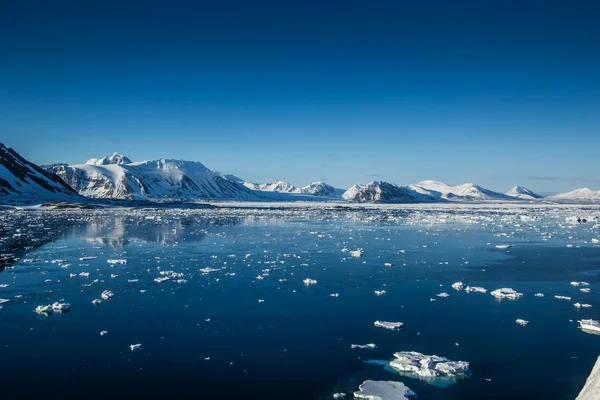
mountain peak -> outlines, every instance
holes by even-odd
[[[115,165],[130,164],[132,161],[127,157],[119,153],[115,152],[112,155],[101,158],[100,159],[94,158],[89,159],[86,163],[88,165]]]
[[[505,195],[515,198],[526,200],[532,200],[541,198],[543,196],[541,196],[522,186],[517,185],[510,189],[507,193],[506,191]]]

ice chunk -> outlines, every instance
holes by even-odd
[[[154,279],[155,282],[160,283],[170,280],[171,279],[167,276],[162,276],[164,277],[159,277]]]
[[[460,378],[466,376],[469,370],[469,363],[462,361],[452,361],[444,357],[433,355],[425,355],[421,353],[413,351],[403,351],[394,354],[395,359],[389,362],[389,366],[393,369],[407,376],[411,377],[434,378],[438,377],[455,378]]]
[[[331,293],[330,296],[333,297],[339,297],[340,294],[338,293]]]
[[[308,278],[307,278],[303,280],[303,283],[307,286],[313,285],[317,283],[317,280],[312,279]]]
[[[527,321],[523,319],[517,319],[515,322],[520,325],[523,326],[525,326],[529,324],[529,321]]]
[[[372,343],[369,343],[364,345],[354,344],[351,345],[351,349],[366,349],[373,350],[377,348],[376,344]]]
[[[395,265],[392,263],[384,263],[384,266],[389,267],[391,267]]]
[[[557,295],[553,296],[557,299],[562,300],[569,300],[570,302],[571,298],[572,297],[567,296]]]
[[[10,301],[10,299],[0,298],[0,304],[2,304],[6,303]]]
[[[509,299],[514,300],[518,299],[523,296],[523,294],[515,291],[514,289],[510,288],[501,288],[491,292],[491,295],[499,299]]]
[[[93,260],[99,258],[95,256],[83,256],[85,257],[80,257],[79,260],[82,261]]]
[[[544,294],[542,293],[537,293],[536,292],[535,297],[544,297]]]
[[[593,306],[590,304],[584,304],[586,303],[582,304],[577,302],[578,303],[574,303],[574,307],[579,308],[590,308]]]
[[[451,296],[448,293],[444,292],[440,293],[435,296],[439,297],[444,298]]]
[[[380,327],[391,330],[399,330],[405,325],[401,322],[397,322],[379,321],[379,320],[374,322],[374,326],[379,327]]]
[[[456,282],[452,284],[452,288],[453,288],[458,291],[462,290],[464,286],[465,285],[461,282]]]
[[[79,275],[79,276],[84,277],[89,277],[90,273],[89,275],[89,272],[81,272]]]
[[[401,382],[391,381],[381,381],[365,380],[359,387],[359,391],[354,392],[354,398],[370,400],[407,400],[411,397],[414,397],[416,394]]]
[[[386,294],[386,291],[384,290],[375,290],[374,292],[377,296],[381,296]]]
[[[337,400],[341,399],[345,399],[346,398],[346,394],[341,392],[337,392],[339,393],[334,393],[332,397]]]
[[[108,262],[107,263],[114,265],[118,264],[123,265],[127,264],[129,262],[125,259],[110,259],[106,261]]]
[[[358,249],[354,251],[349,251],[349,253],[352,257],[356,257],[358,258],[363,256],[364,254],[364,250],[361,248]]]
[[[498,249],[507,249],[512,247],[512,245],[508,244],[502,244],[494,246]]]
[[[36,307],[35,312],[41,315],[49,316],[50,315],[54,312],[53,311],[52,305],[41,305]]]
[[[68,303],[64,303],[56,302],[52,304],[52,310],[55,312],[59,313],[68,312],[70,309],[70,304]]]
[[[476,287],[467,286],[464,290],[468,293],[472,292],[479,293],[487,293],[487,289],[486,289],[482,287]]]
[[[142,344],[134,344],[129,346],[131,351],[137,351],[142,349]]]
[[[580,291],[584,293],[590,293],[591,289],[589,288],[580,288]]]
[[[109,332],[105,331],[101,331],[100,334],[100,336],[104,336]]]
[[[578,321],[579,325],[582,330],[588,333],[600,334],[600,321],[591,319],[583,319]]]
[[[102,302],[102,300],[100,299],[94,299],[92,302],[92,304],[96,305],[100,305]]]
[[[113,298],[114,297],[114,293],[112,291],[106,290],[101,293],[101,296],[103,300],[108,300]]]

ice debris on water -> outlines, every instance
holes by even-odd
[[[345,399],[347,394],[340,392],[333,394],[332,398],[337,400],[341,399]]]
[[[578,321],[578,322],[580,326],[579,326],[584,332],[589,333],[600,334],[600,321],[591,319],[583,319]]]
[[[359,391],[353,393],[355,399],[376,400],[410,400],[408,399],[417,395],[414,392],[401,382],[391,381],[381,381],[365,380],[359,387]]]
[[[394,360],[390,361],[389,366],[396,371],[402,374],[410,377],[433,378],[441,377],[450,378],[458,378],[465,377],[469,371],[469,363],[464,361],[452,361],[444,357],[433,355],[427,355],[414,351],[404,351],[394,353]]]
[[[569,283],[571,284],[571,285],[576,287],[581,286],[589,286],[589,283],[587,282],[581,282],[573,281]]]
[[[108,262],[107,263],[114,265],[118,264],[123,265],[127,264],[129,262],[125,259],[110,259],[106,261]]]
[[[353,257],[361,258],[364,254],[364,250],[361,248],[358,249],[354,251],[349,251],[349,254]]]
[[[351,345],[351,349],[366,349],[373,350],[377,348],[376,344],[372,343],[369,343],[364,345],[354,344]]]
[[[40,305],[35,308],[35,312],[41,315],[43,315],[47,316],[53,313],[52,305]]]
[[[491,292],[491,295],[499,299],[507,299],[516,300],[522,297],[523,295],[524,294],[518,292],[511,288],[501,288],[495,290]]]
[[[304,285],[308,286],[313,285],[317,283],[317,280],[312,279],[308,278],[307,278],[303,280]]]
[[[537,293],[536,292],[535,297],[544,297],[544,294],[542,293]]]
[[[525,326],[529,324],[529,321],[522,319],[517,319],[515,322],[520,325],[523,326]]]
[[[502,244],[494,246],[498,249],[507,249],[512,247],[512,245],[508,244]]]
[[[592,306],[591,304],[581,303],[577,303],[579,302],[575,303],[574,302],[574,307],[579,308],[591,308]]]
[[[92,304],[96,305],[100,305],[102,302],[102,300],[100,299],[94,299],[92,302]]]
[[[553,296],[557,299],[562,300],[566,300],[570,301],[571,299],[571,297],[567,296],[557,295]]]
[[[114,297],[114,293],[112,291],[106,290],[101,293],[101,296],[103,300],[108,300],[113,298]]]
[[[403,327],[404,323],[400,322],[397,322],[381,321],[378,320],[374,322],[374,326],[383,328],[391,330],[399,330]]]
[[[104,330],[100,332],[100,336],[105,336],[108,332]]]
[[[142,344],[134,344],[129,346],[131,351],[137,351],[142,349]]]
[[[386,293],[386,291],[384,290],[376,290],[374,291],[375,295],[380,296],[385,295]]]
[[[79,258],[80,261],[84,261],[97,259],[99,257],[93,256],[84,256]]]
[[[584,293],[590,293],[591,291],[591,289],[589,288],[581,288],[580,291]]]
[[[464,288],[464,284],[461,282],[456,282],[451,285],[453,289],[457,290],[458,291],[462,290]]]
[[[465,292],[470,293],[472,292],[477,293],[487,293],[487,289],[486,289],[482,287],[473,286],[468,286],[465,288]]]
[[[70,310],[70,303],[64,303],[56,302],[52,304],[52,309],[54,312],[61,313],[66,312]]]
[[[435,296],[439,297],[444,298],[451,296],[448,293],[444,292],[440,293]]]

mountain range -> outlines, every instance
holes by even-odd
[[[135,162],[118,152],[101,158],[90,158],[85,164],[69,165],[62,163],[38,166],[26,160],[15,151],[0,144],[0,201],[30,203],[52,201],[78,202],[87,198],[179,202],[190,202],[207,200],[254,201],[345,201],[359,203],[413,203],[436,202],[511,202],[534,201],[591,203],[600,201],[600,192],[584,188],[543,198],[523,186],[516,186],[504,193],[495,192],[472,183],[453,186],[437,181],[429,180],[402,186],[387,182],[377,181],[362,185],[354,185],[345,191],[323,182],[315,182],[302,188],[283,181],[260,183],[250,182],[236,176],[224,174],[208,168],[199,162],[168,159]]]

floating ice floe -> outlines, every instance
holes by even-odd
[[[109,332],[105,331],[101,331],[100,334],[100,336],[104,336]]]
[[[486,289],[482,287],[474,287],[468,286],[465,288],[465,292],[469,293],[473,292],[476,293],[487,293],[487,289]]]
[[[389,367],[405,376],[422,378],[428,383],[440,385],[455,383],[457,379],[467,376],[469,369],[469,363],[462,361],[452,361],[444,357],[433,355],[425,355],[421,353],[413,351],[394,352],[395,359],[389,362]],[[441,378],[443,380],[436,382],[433,378]]]
[[[457,290],[458,291],[462,290],[464,288],[464,284],[461,282],[456,282],[451,285],[453,289]]]
[[[589,288],[580,288],[580,291],[584,293],[590,293],[591,291],[591,289]]]
[[[307,278],[303,280],[304,285],[308,286],[313,285],[317,283],[317,280],[312,279],[308,278]]]
[[[574,281],[569,283],[571,284],[571,285],[576,287],[581,286],[589,286],[589,283],[587,282],[580,282]]]
[[[5,303],[10,302],[10,299],[0,298],[0,304],[4,304]]]
[[[509,299],[514,300],[518,299],[523,296],[523,294],[518,292],[511,288],[501,288],[495,290],[491,292],[491,295],[499,299]]]
[[[598,239],[593,238],[592,240],[591,238],[591,243],[595,244],[599,244],[600,242],[600,240]]]
[[[408,399],[417,395],[414,392],[402,383],[394,381],[381,381],[365,380],[359,387],[359,391],[353,393],[354,398],[370,400],[410,400]]]
[[[94,299],[92,302],[92,304],[96,305],[100,305],[102,302],[102,300],[100,299]]]
[[[567,296],[557,295],[553,296],[557,299],[562,300],[566,300],[570,301],[571,299],[571,297]]]
[[[400,322],[396,322],[380,321],[379,320],[374,322],[374,326],[383,328],[391,330],[399,330],[403,327],[404,323]]]
[[[64,303],[56,302],[52,304],[52,310],[55,312],[59,313],[68,312],[70,309],[70,304],[68,303]]]
[[[99,257],[93,256],[84,256],[79,258],[80,261],[84,261],[97,259]]]
[[[108,262],[107,263],[114,265],[118,264],[123,265],[127,264],[129,262],[125,259],[110,259],[106,261]]]
[[[384,266],[389,267],[391,267],[395,265],[392,263],[384,263]]]
[[[339,297],[340,294],[338,293],[332,293],[331,292],[330,297]]]
[[[542,293],[537,293],[536,292],[535,297],[544,297],[544,294]]]
[[[84,277],[89,277],[90,273],[89,275],[89,272],[83,272],[79,273],[79,276]]]
[[[0,284],[0,288],[6,288],[10,286],[10,284]]]
[[[366,349],[373,350],[377,348],[376,344],[372,343],[369,343],[364,345],[354,344],[351,345],[351,349]]]
[[[498,249],[507,249],[512,247],[512,245],[510,244],[502,244],[494,246]]]
[[[578,321],[579,325],[580,328],[588,333],[600,334],[600,321],[591,319],[583,319]]]
[[[364,250],[361,248],[358,249],[354,251],[349,251],[349,254],[353,257],[362,257],[364,254]]]
[[[384,290],[376,290],[374,291],[375,295],[380,296],[385,295],[386,293],[386,291]]]
[[[579,308],[591,308],[592,306],[591,304],[581,303],[577,303],[579,302],[575,303],[574,302],[574,307]]]
[[[108,300],[113,298],[114,297],[114,293],[112,291],[106,290],[101,293],[101,296],[103,300]]]
[[[525,326],[529,324],[529,321],[522,319],[517,319],[515,322],[520,325],[523,326]]]
[[[440,293],[435,296],[439,297],[444,298],[451,296],[448,293],[444,292]]]
[[[131,351],[137,351],[142,349],[142,344],[134,344],[129,346]]]
[[[43,315],[47,316],[52,314],[53,312],[53,310],[52,305],[40,305],[35,308],[35,312],[41,315]]]
[[[154,279],[155,282],[160,283],[170,280],[170,278],[165,276],[161,277],[159,277]]]
[[[341,399],[345,399],[346,397],[346,393],[338,392],[339,393],[334,393],[332,397],[337,400]]]

